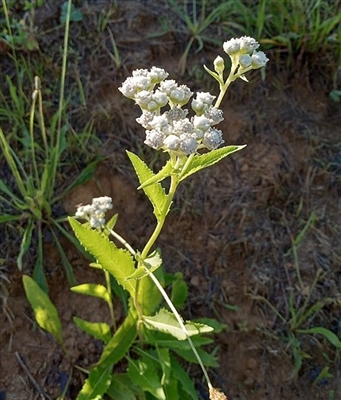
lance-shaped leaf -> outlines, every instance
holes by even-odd
[[[146,187],[155,183],[158,183],[170,176],[174,169],[172,165],[171,160],[168,160],[166,163],[158,173],[154,174],[142,184],[138,187],[138,189],[142,189]]]
[[[159,374],[158,374],[154,363],[151,359],[146,356],[142,356],[137,360],[129,359],[128,374],[132,382],[141,387],[145,391],[150,392],[156,399],[161,400],[166,400],[166,396],[161,383]]]
[[[227,146],[199,155],[195,155],[181,177],[180,181],[184,180],[184,179],[200,170],[208,167],[213,165],[229,155],[244,148],[247,145],[239,145],[241,146],[235,145],[237,146]]]
[[[117,330],[114,335],[109,341],[105,347],[100,358],[97,365],[107,366],[105,365],[114,365],[118,362],[124,357],[136,338],[137,332],[137,322],[135,318],[130,312],[123,322]]]
[[[163,210],[165,204],[167,200],[167,197],[163,188],[160,183],[157,182],[142,188],[152,204],[154,209],[154,214],[158,221],[160,219],[162,214],[169,210]],[[153,172],[149,168],[138,156],[131,152],[127,152],[128,155],[132,163],[138,177],[140,184],[143,185],[147,181],[155,176]]]
[[[104,366],[94,367],[90,373],[76,399],[77,400],[101,400],[104,394],[110,385],[111,381],[111,373],[112,367],[110,366],[102,367]]]
[[[213,331],[213,328],[207,325],[191,322],[193,321],[188,321],[184,324],[186,329],[186,333],[180,325],[174,314],[165,309],[161,309],[156,315],[152,317],[148,316],[143,316],[143,321],[147,328],[163,332],[168,333],[175,337],[179,340],[185,340],[189,336],[197,335],[201,333],[205,333]]]
[[[95,338],[101,340],[106,344],[110,340],[111,336],[110,331],[110,326],[106,323],[94,322],[90,322],[77,317],[73,317],[73,320],[76,325],[85,332],[89,334]]]
[[[23,274],[23,283],[25,291],[27,298],[33,309],[35,316],[36,321],[41,328],[54,335],[61,344],[63,344],[61,323],[58,314],[57,310],[50,300],[48,296],[31,277]]]
[[[106,270],[115,277],[116,280],[129,292],[132,297],[135,295],[135,284],[131,281],[127,281],[126,278],[132,274],[135,270],[133,258],[131,256],[128,251],[116,247],[114,243],[110,242],[108,238],[100,232],[92,229],[81,224],[73,218],[69,217],[69,221],[78,239],[85,249],[89,252],[96,258],[98,263]]]
[[[110,301],[110,295],[108,291],[105,286],[98,284],[86,283],[84,284],[83,284],[71,287],[71,291],[75,292],[75,293],[87,295],[100,298],[107,302],[108,304]]]

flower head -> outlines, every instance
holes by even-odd
[[[85,219],[89,221],[92,228],[102,228],[105,223],[105,213],[113,207],[111,198],[107,196],[102,196],[104,197],[93,198],[91,205],[84,205],[78,206],[75,215],[76,217]]]

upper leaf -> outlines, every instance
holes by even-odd
[[[213,165],[229,155],[244,148],[247,145],[243,145],[237,146],[239,145],[231,146],[227,146],[217,149],[211,151],[200,155],[194,155],[190,163],[180,178],[180,181],[184,180],[184,179],[198,171]]]
[[[156,182],[143,187],[143,183],[144,184],[156,176],[152,171],[138,156],[133,153],[126,151],[132,163],[137,175],[142,188],[152,204],[154,209],[154,214],[159,221],[161,217],[165,211],[163,210],[167,197],[163,188],[160,183]]]

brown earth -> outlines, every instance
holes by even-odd
[[[202,171],[182,184],[158,243],[162,250],[166,270],[183,272],[190,289],[188,305],[183,313],[186,318],[213,317],[226,324],[228,328],[216,337],[220,367],[210,371],[214,384],[224,390],[230,400],[244,399],[251,400],[317,400],[341,399],[340,353],[320,335],[306,335],[296,330],[322,326],[341,337],[341,255],[340,236],[341,108],[327,97],[332,85],[331,73],[308,58],[286,69],[284,55],[273,50],[267,53],[270,59],[264,82],[258,72],[250,73],[250,84],[241,81],[233,84],[222,106],[225,119],[220,125],[226,144],[247,144],[246,148],[207,170]],[[180,76],[177,61],[185,44],[175,33],[149,39],[147,35],[160,30],[158,15],[143,2],[127,1],[116,9],[107,2],[83,6],[84,21],[72,24],[70,66],[70,76],[80,72],[88,105],[75,104],[70,123],[75,131],[89,117],[93,120],[95,129],[103,144],[102,152],[106,157],[89,183],[75,189],[62,204],[66,214],[73,214],[78,203],[86,204],[94,197],[105,195],[113,197],[114,211],[120,214],[117,229],[135,248],[142,248],[154,226],[151,207],[141,193],[136,191],[137,182],[124,150],[136,151],[157,169],[162,165],[162,158],[142,146],[143,132],[134,120],[138,116],[137,107],[120,95],[117,88],[132,69],[159,66],[170,72],[171,78],[189,85],[192,90],[207,90],[212,81],[198,72],[201,64],[211,65],[219,50],[206,47],[199,53],[190,55],[186,76]],[[71,367],[73,362],[86,368],[96,361],[101,351],[100,344],[78,330],[71,321],[74,315],[93,321],[106,321],[109,313],[100,301],[72,293],[63,275],[60,258],[52,243],[45,244],[46,267],[52,299],[60,314],[66,346],[71,362],[52,337],[37,327],[22,288],[21,277],[15,266],[17,243],[5,242],[2,249],[0,330],[1,336],[0,399],[58,398],[69,377],[72,383],[68,399],[75,399],[85,375]],[[35,16],[39,29],[39,44],[44,57],[54,56],[54,69],[60,56],[61,30],[47,31],[47,24],[57,26],[58,16],[54,6],[48,5]],[[101,281],[101,276],[65,241],[64,246],[79,283]],[[331,299],[316,315],[312,314],[297,329],[290,329],[292,308],[299,310],[307,299],[309,306],[324,299]],[[296,374],[292,346],[288,343],[291,334],[300,342],[304,363]],[[123,66],[118,67],[108,54],[112,52],[109,29],[114,33]],[[202,400],[207,398],[200,372],[193,368],[192,374]],[[108,17],[108,29],[101,32],[97,29],[98,19]],[[329,368],[330,376],[320,380],[316,379],[325,366]],[[118,303],[115,317],[119,320],[123,313]],[[32,269],[32,260],[28,258],[25,273]],[[164,6],[161,15],[172,12]],[[304,235],[298,236],[310,220]],[[300,283],[297,274],[298,268],[302,279]],[[293,246],[297,251],[296,261]]]

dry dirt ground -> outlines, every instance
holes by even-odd
[[[162,248],[166,271],[183,271],[190,289],[188,305],[183,313],[186,318],[212,316],[227,325],[227,329],[216,337],[220,367],[209,372],[216,387],[222,388],[230,400],[313,400],[341,400],[341,366],[339,352],[321,335],[305,335],[297,330],[321,326],[341,337],[341,244],[340,183],[341,161],[341,105],[330,101],[327,95],[332,88],[332,74],[308,57],[287,65],[284,54],[272,49],[268,54],[270,61],[263,81],[258,72],[249,74],[250,83],[235,82],[222,106],[225,119],[220,125],[226,144],[247,144],[246,148],[207,170],[202,171],[182,184],[158,244]],[[105,156],[92,179],[65,199],[62,205],[65,213],[74,214],[76,204],[89,202],[93,196],[107,195],[113,198],[114,212],[119,214],[118,231],[137,248],[141,248],[154,226],[150,205],[136,189],[137,183],[124,150],[136,151],[157,169],[162,163],[162,158],[143,146],[143,132],[135,121],[138,111],[132,102],[122,98],[117,88],[132,69],[159,66],[169,71],[172,78],[189,85],[192,90],[216,90],[210,78],[201,73],[203,63],[209,66],[220,50],[206,46],[198,55],[190,54],[185,76],[180,76],[178,62],[187,39],[171,32],[159,38],[151,38],[151,34],[160,31],[158,13],[145,2],[120,2],[118,9],[104,1],[90,3],[82,8],[84,20],[71,26],[69,85],[73,86],[77,73],[85,87],[86,107],[75,98],[70,120],[74,130],[90,117],[103,144],[99,149]],[[4,242],[2,246],[2,307],[0,311],[0,399],[16,399],[57,398],[71,374],[72,380],[68,398],[75,399],[84,376],[74,369],[54,339],[36,326],[22,288],[21,277],[15,266],[17,242]],[[69,292],[55,245],[47,239],[45,247],[46,265],[52,299],[61,316],[66,346],[73,362],[86,367],[97,360],[101,350],[98,343],[79,331],[72,323],[73,315],[94,321],[105,321],[109,312],[100,302]],[[46,79],[59,68],[62,34],[57,6],[49,2],[33,17],[39,33],[40,57],[51,62],[46,67]],[[101,276],[65,241],[65,248],[79,283],[101,281]],[[317,313],[308,315],[299,326],[294,324],[293,312],[322,301],[326,303]],[[208,398],[199,371],[191,368],[201,400]],[[116,40],[122,64],[119,68],[113,60],[109,29]],[[295,374],[294,343],[302,345],[295,351],[303,356],[302,368]],[[5,54],[1,54],[2,73],[13,74]],[[331,376],[316,380],[321,371],[327,367]],[[106,17],[108,25],[100,32],[98,23]],[[32,259],[27,257],[26,273],[32,269]],[[122,314],[118,304],[117,319]],[[172,11],[162,8],[164,15]],[[2,225],[3,232],[11,228]]]

